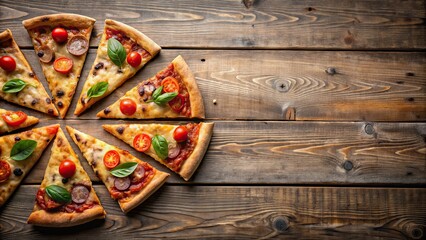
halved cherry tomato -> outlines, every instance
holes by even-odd
[[[185,103],[185,98],[180,94],[178,94],[175,98],[168,102],[169,105],[175,112],[180,113],[180,112],[183,108]]]
[[[16,63],[14,59],[12,57],[8,56],[2,56],[0,59],[0,67],[4,69],[5,71],[10,72],[15,70],[16,68]]]
[[[150,148],[151,144],[151,138],[149,135],[142,133],[143,134],[139,134],[134,138],[133,142],[133,146],[137,151],[144,152],[148,150]]]
[[[9,126],[16,127],[23,123],[27,118],[27,114],[21,111],[18,111],[14,112],[7,112],[1,115],[3,119]]]
[[[54,135],[58,132],[58,128],[60,127],[57,126],[50,126],[52,127],[47,127],[46,129],[48,134],[50,135]]]
[[[0,183],[6,181],[9,177],[11,173],[11,169],[9,164],[5,161],[4,160],[0,160]]]
[[[133,100],[129,99],[122,99],[120,103],[120,111],[125,115],[129,116],[133,115],[136,111],[137,105],[136,107],[136,103]]]
[[[67,159],[62,161],[59,167],[59,172],[61,176],[65,178],[69,178],[73,176],[75,174],[76,170],[76,166],[74,162],[70,160]]]
[[[130,52],[127,57],[127,61],[131,66],[135,68],[139,66],[141,63],[142,59],[141,55],[137,52]]]
[[[59,43],[63,43],[63,42],[67,41],[68,35],[67,31],[63,28],[58,27],[54,29],[53,30],[51,34],[55,42]]]
[[[166,92],[175,92],[179,93],[179,84],[177,80],[173,77],[171,77],[169,76],[162,80],[161,84],[163,87],[163,91]]]
[[[114,150],[109,150],[104,156],[103,160],[104,164],[107,168],[111,169],[117,166],[120,162],[120,156],[118,152]]]
[[[178,126],[174,131],[173,135],[174,139],[178,142],[182,142],[187,140],[188,138],[188,131],[186,127],[184,126]]]
[[[53,65],[55,70],[60,73],[65,74],[69,73],[71,70],[73,66],[73,60],[69,58],[65,57],[61,57],[55,60]]]

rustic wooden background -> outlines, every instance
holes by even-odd
[[[151,76],[180,54],[185,58],[195,75],[204,98],[207,120],[216,123],[210,147],[200,167],[189,183],[172,174],[165,186],[130,214],[123,214],[89,167],[76,146],[72,143],[83,165],[94,181],[96,190],[107,212],[107,218],[77,227],[57,230],[26,225],[26,220],[32,209],[36,191],[42,179],[50,153],[50,148],[0,213],[0,239],[35,238],[39,239],[112,238],[120,239],[138,237],[246,239],[255,238],[324,238],[339,239],[426,238],[426,26],[425,0],[392,0],[372,1],[328,0],[282,1],[278,0],[178,1],[143,1],[131,0],[109,1],[45,1],[1,0],[0,5],[0,32],[9,27],[41,81],[46,83],[28,36],[21,23],[25,19],[41,15],[62,12],[78,13],[97,19],[89,52],[77,94],[82,87],[94,59],[104,19],[111,18],[136,27],[163,47],[160,55],[111,95],[78,118],[72,115],[75,105],[74,101],[65,120],[55,119],[31,110],[27,112],[41,118],[40,126],[56,123],[72,126],[125,149],[162,170],[168,171],[151,159],[136,152],[128,146],[102,130],[101,125],[116,121],[95,119],[96,113],[116,100],[138,82]],[[0,107],[10,109],[22,108],[0,101]],[[335,74],[326,73],[327,68],[334,68]]]

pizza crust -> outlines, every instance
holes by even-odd
[[[205,113],[202,95],[196,83],[195,78],[192,72],[187,64],[181,55],[177,56],[172,62],[176,70],[182,78],[184,83],[187,88],[190,95],[191,113],[191,118],[198,118],[205,119]]]
[[[169,176],[169,174],[158,170],[154,170],[156,171],[155,175],[147,185],[139,192],[131,195],[130,200],[123,199],[118,201],[120,206],[120,207],[124,213],[127,213],[144,201],[150,196],[166,182],[166,180]]]
[[[70,25],[78,27],[92,27],[96,20],[92,18],[89,17],[76,14],[64,13],[59,13],[61,14],[56,14],[46,15],[40,16],[25,20],[22,23],[27,30],[30,29],[42,26],[51,25],[58,25],[62,24],[66,25]]]
[[[210,140],[212,136],[214,123],[200,123],[201,125],[198,139],[197,144],[191,155],[186,159],[181,167],[180,171],[178,172],[187,182],[191,178],[201,162],[208,148]]]
[[[76,212],[71,213],[59,212],[50,213],[43,210],[38,210],[34,209],[34,212],[32,212],[27,221],[27,223],[39,226],[52,227],[69,227],[78,225],[89,222],[95,219],[105,219],[105,212],[102,206],[98,205],[86,210],[81,213],[74,213]]]

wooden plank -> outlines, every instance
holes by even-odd
[[[105,18],[110,18],[124,22],[142,31],[162,46],[170,48],[260,48],[299,49],[304,48],[319,49],[426,49],[425,12],[425,4],[423,0],[395,1],[391,0],[375,1],[330,0],[286,1],[275,0],[263,1],[255,1],[251,7],[246,8],[241,0],[214,1],[202,0],[194,2],[189,0],[172,2],[167,0],[142,2],[136,0],[104,1],[89,2],[84,0],[57,2],[14,0],[3,0],[0,6],[2,31],[6,28],[10,28],[17,38],[18,44],[27,47],[31,46],[28,36],[21,24],[22,20],[41,15],[62,12],[68,12],[86,15],[97,19],[94,36],[102,31]],[[91,42],[92,47],[99,43],[97,39]]]
[[[353,184],[374,185],[387,185],[426,184],[426,123],[376,123],[372,125],[360,122],[356,123],[292,122],[216,121],[210,146],[201,165],[189,183],[202,184],[317,184],[349,185]],[[113,120],[102,121],[86,120],[68,120],[60,122],[63,128],[67,124],[109,143],[130,151],[134,155],[162,170],[171,173],[168,183],[185,183],[182,179],[152,159],[136,151],[122,141],[117,139],[102,129],[101,124],[113,124],[118,122]],[[40,184],[50,153],[48,149],[40,161],[26,179],[24,183]],[[94,181],[98,180],[76,146],[72,144],[85,168]],[[45,125],[50,122],[45,122],[38,125]]]
[[[188,50],[163,50],[160,55],[135,76],[112,94],[81,115],[80,119],[96,119],[96,113],[113,103],[128,90],[134,87],[137,83],[150,77],[163,68],[180,54],[185,58],[194,73],[203,96],[206,109],[206,117],[210,119],[252,119],[275,120],[318,120],[369,121],[426,121],[426,52],[408,53],[381,52],[297,51],[284,51]],[[88,55],[82,77],[77,90],[77,95],[80,93],[96,55],[95,50],[91,50]],[[42,82],[46,83],[35,54],[32,49],[23,51]],[[66,119],[75,119],[74,112],[77,97],[75,96]],[[335,68],[336,74],[330,75],[325,72],[330,67]],[[45,118],[47,116],[30,111],[38,116]],[[216,105],[212,102],[216,98]]]
[[[99,220],[77,227],[62,229],[53,229],[36,227],[26,224],[26,220],[32,209],[37,186],[21,186],[13,197],[0,212],[0,235],[2,239],[18,239],[22,238],[41,239],[60,239],[93,238],[120,239],[141,236],[149,238],[198,239],[214,238],[219,239],[253,239],[277,237],[279,238],[288,237],[292,239],[315,239],[319,238],[336,239],[358,239],[368,235],[368,239],[400,239],[404,238],[421,239],[426,235],[426,189],[346,188],[300,187],[264,187],[170,186],[166,185],[145,202],[127,215],[123,214],[116,203],[111,200],[104,186],[94,186],[107,213],[106,221]]]

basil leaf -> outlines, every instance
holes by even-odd
[[[161,86],[155,90],[152,95],[153,100],[154,99],[156,99],[161,95],[163,87],[163,86]]]
[[[18,142],[13,145],[10,155],[11,159],[16,160],[14,161],[19,161],[27,159],[33,152],[35,149],[37,145],[37,141],[31,140],[22,140]]]
[[[67,203],[71,201],[71,194],[64,188],[60,186],[56,185],[49,185],[49,186],[45,188],[45,190],[48,196],[56,202],[59,203]]]
[[[161,95],[153,101],[157,104],[160,105],[161,105],[166,103],[170,101],[176,97],[177,96],[177,92],[171,92],[169,93],[165,93]]]
[[[139,163],[133,162],[128,162],[121,164],[116,167],[110,171],[113,176],[118,177],[126,177],[133,173],[136,168],[138,164]]]
[[[8,93],[16,93],[22,91],[28,83],[20,79],[14,79],[7,81],[3,86],[2,91]]]
[[[168,144],[167,140],[163,136],[157,135],[155,135],[152,139],[152,143],[155,151],[158,156],[162,159],[164,160],[165,159],[168,157]]]
[[[120,67],[122,66],[126,59],[126,52],[124,48],[121,43],[117,40],[113,38],[110,38],[108,41],[107,46],[108,50],[107,51],[109,57],[114,64]]]
[[[99,82],[91,87],[87,92],[87,96],[89,99],[94,97],[98,97],[104,95],[108,88],[108,82]]]

